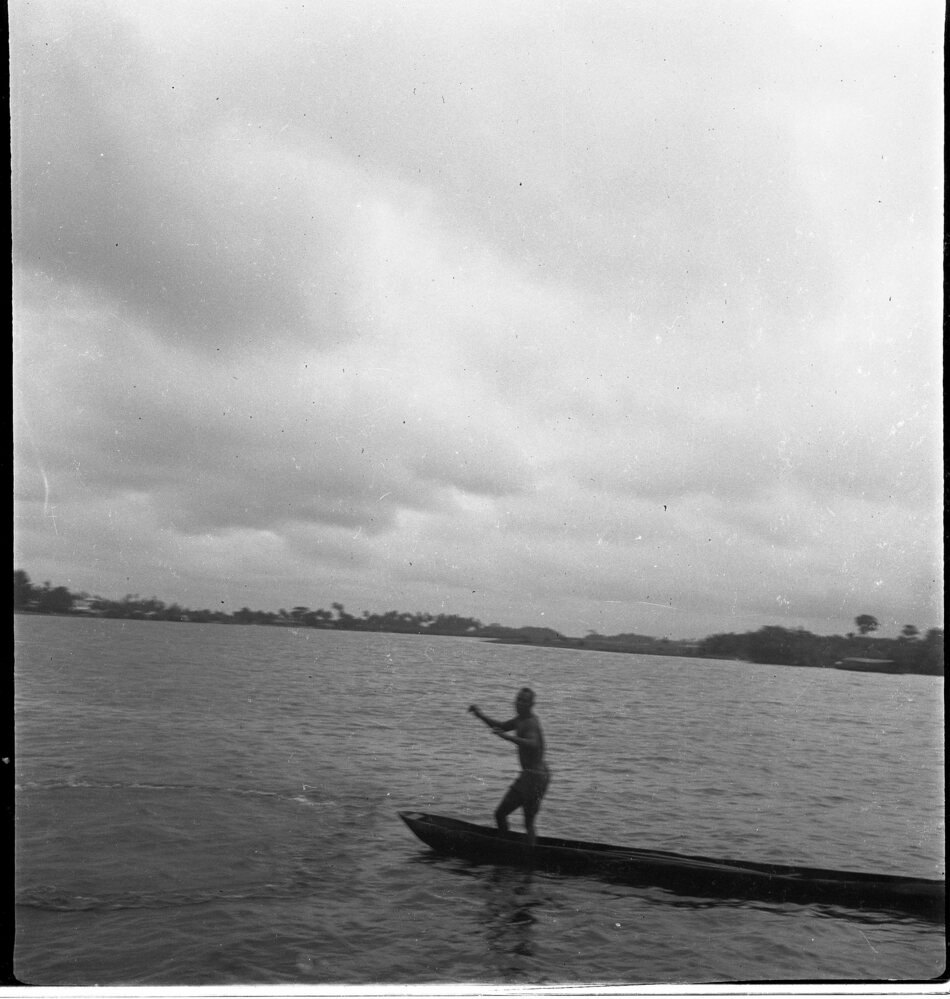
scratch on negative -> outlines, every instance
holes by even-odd
[[[58,536],[58,530],[55,513],[52,510],[50,500],[50,489],[47,475],[44,470],[40,467],[40,473],[42,477],[44,485],[44,506],[43,508],[44,516],[49,518],[53,524],[54,530]]]
[[[864,938],[869,947],[874,954],[878,953],[877,949],[871,944],[867,936],[863,931],[859,930],[859,931]]]
[[[48,477],[43,466],[43,462],[34,438],[30,422],[25,413],[21,415],[25,428],[25,436],[35,459],[38,470],[42,478],[44,486],[44,492],[43,515],[51,520],[55,531],[58,536],[58,528],[56,524],[56,518],[50,500],[50,487]]]

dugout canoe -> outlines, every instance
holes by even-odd
[[[790,866],[758,862],[742,862],[550,837],[538,836],[534,848],[528,847],[524,833],[501,831],[452,818],[416,811],[399,811],[399,816],[414,834],[436,852],[475,861],[531,868],[559,874],[588,874],[617,883],[665,888],[678,894],[719,899],[736,898],[785,903],[839,905],[862,910],[894,911],[936,921],[945,921],[945,881],[893,875]]]

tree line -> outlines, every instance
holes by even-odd
[[[745,659],[752,662],[804,666],[826,666],[848,658],[884,659],[892,661],[899,672],[942,675],[944,671],[944,637],[942,629],[929,629],[923,637],[915,625],[906,625],[897,639],[871,637],[871,632],[878,629],[876,620],[871,615],[861,615],[855,619],[859,633],[850,632],[846,635],[815,635],[803,629],[787,629],[776,626],[765,626],[754,632],[717,634],[705,638],[700,644],[700,654],[708,657]]]
[[[231,613],[206,609],[192,609],[176,603],[168,604],[154,597],[143,598],[137,594],[129,594],[116,601],[82,592],[74,593],[62,586],[53,587],[48,581],[37,587],[25,571],[17,569],[14,573],[14,610],[45,614],[91,615],[112,618],[200,623],[249,624],[389,632],[467,635],[510,630],[498,625],[483,626],[478,619],[451,614],[410,613],[391,610],[381,613],[362,612],[360,616],[349,614],[341,603],[332,603],[330,610],[297,606],[276,611],[253,610],[247,607]]]
[[[627,633],[607,637],[590,631],[584,638],[569,638],[552,629],[528,626],[514,628],[495,624],[483,625],[478,619],[453,614],[391,611],[351,615],[340,602],[333,602],[329,610],[300,605],[274,612],[244,608],[232,613],[189,608],[130,593],[118,601],[71,591],[62,586],[34,585],[24,570],[14,570],[14,611],[44,614],[90,615],[113,618],[180,622],[301,627],[376,632],[476,637],[501,641],[589,650],[741,660],[767,664],[807,666],[828,666],[839,660],[856,657],[891,660],[900,672],[940,675],[944,674],[943,629],[930,629],[923,637],[915,625],[907,624],[897,639],[872,637],[879,626],[875,617],[863,613],[855,618],[856,632],[841,635],[815,635],[803,629],[789,629],[770,625],[751,632],[714,634],[694,643]]]

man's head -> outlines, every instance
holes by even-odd
[[[522,687],[517,694],[515,702],[516,709],[519,715],[522,716],[529,714],[536,698],[532,689],[527,687]]]

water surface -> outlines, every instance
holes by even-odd
[[[493,645],[472,640],[269,628],[20,616],[16,619],[17,829],[17,977],[32,985],[137,985],[503,983],[699,983],[740,981],[929,980],[944,970],[944,929],[913,918],[820,906],[721,901],[436,858],[398,821],[398,809],[429,810],[485,824],[517,770],[515,752],[464,711],[474,701],[493,717],[508,717],[517,687],[534,686],[554,777],[538,822],[541,833],[732,858],[943,878],[943,679]]]

